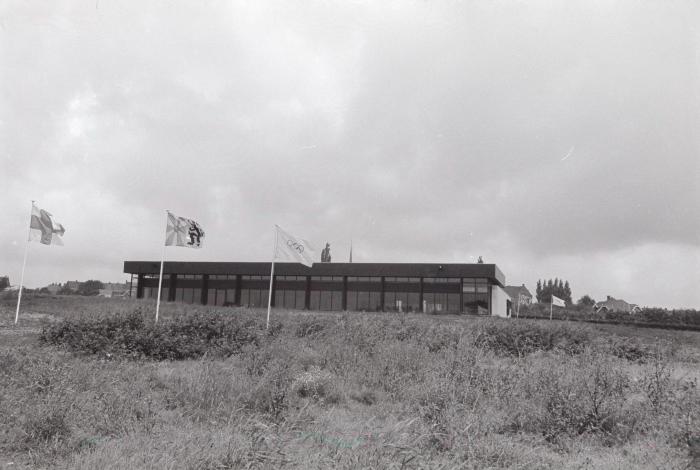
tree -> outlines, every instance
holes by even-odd
[[[10,287],[9,277],[7,276],[4,276],[0,277],[0,291],[2,291],[5,289]]]
[[[595,300],[588,295],[586,294],[577,301],[577,305],[584,307],[591,306],[595,305]]]
[[[58,295],[75,295],[76,293],[75,291],[69,288],[67,283],[60,287],[60,288],[57,292]]]
[[[79,284],[77,294],[85,296],[94,296],[99,294],[99,290],[105,288],[102,282],[98,280],[89,280]]]
[[[553,295],[563,300],[568,304],[572,304],[571,293],[569,282],[558,278],[546,280],[538,280],[536,292],[537,303],[550,303]]]

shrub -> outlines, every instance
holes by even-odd
[[[611,336],[607,340],[607,347],[603,347],[614,356],[631,361],[643,363],[653,356],[653,351],[646,345],[637,339],[636,338]]]
[[[666,404],[671,390],[670,384],[671,376],[670,364],[659,350],[654,356],[650,367],[642,377],[642,386],[653,411],[658,413]]]
[[[303,319],[297,326],[296,331],[296,337],[304,337],[312,335],[323,330],[325,326],[324,324],[313,318]]]
[[[629,383],[627,375],[605,354],[593,351],[587,351],[564,364],[545,363],[534,374],[533,380],[525,382],[527,399],[531,401],[531,405],[515,413],[510,429],[515,430],[522,428],[534,432],[540,432],[548,441],[555,441],[564,436],[574,436],[585,433],[608,435],[616,435],[624,432],[623,417],[623,408],[626,389]]]
[[[284,411],[288,406],[288,393],[292,380],[292,373],[287,362],[279,359],[275,359],[266,366],[262,375],[250,392],[250,395],[243,402],[248,409],[265,414],[274,420],[280,420]]]
[[[68,319],[44,327],[40,336],[41,341],[55,345],[63,345],[74,351],[90,354],[101,354],[107,357],[115,355],[123,357],[180,360],[210,356],[225,357],[239,352],[244,345],[258,342],[261,334],[261,326],[253,320],[219,313],[197,314],[182,316],[156,324],[145,321],[143,313],[138,309],[130,313],[103,318]]]
[[[579,354],[590,341],[588,330],[562,325],[543,325],[535,323],[525,323],[502,321],[493,321],[485,324],[479,333],[476,342],[477,346],[486,347],[501,355],[522,356],[538,351],[547,351],[555,349],[571,354]]]
[[[333,380],[333,376],[327,371],[325,371],[316,366],[312,366],[309,370],[302,372],[295,377],[291,388],[301,397],[306,397],[316,399],[322,399],[329,403],[336,403],[340,401],[340,395],[336,386]]]

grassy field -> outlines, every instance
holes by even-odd
[[[317,313],[274,311],[271,331],[264,331],[264,311],[164,304],[162,323],[152,325],[152,302],[70,297],[27,298],[18,327],[12,326],[14,303],[0,301],[0,468],[165,469],[284,468],[432,468],[671,469],[700,468],[700,333],[569,322],[403,314]]]

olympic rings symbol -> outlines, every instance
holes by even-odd
[[[300,254],[304,252],[304,246],[301,244],[292,240],[287,240],[287,245],[292,249],[296,251]]]

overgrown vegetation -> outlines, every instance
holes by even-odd
[[[206,355],[212,357],[226,357],[240,351],[243,346],[250,343],[255,343],[259,340],[260,324],[251,318],[245,320],[221,313],[197,314],[182,316],[156,324],[146,318],[140,308],[130,313],[103,318],[85,317],[65,320],[59,323],[47,326],[41,331],[40,340],[49,344],[66,346],[73,351],[107,356],[127,356],[135,359],[144,358],[178,360],[199,358]]]
[[[28,335],[24,343],[0,349],[0,455],[28,468],[403,468],[685,468],[693,459],[700,426],[700,395],[697,384],[700,355],[697,332],[673,332],[679,341],[636,335],[633,328],[623,337],[585,324],[464,317],[459,319],[396,314],[315,314],[275,311],[272,330],[264,330],[264,312],[239,309],[212,309],[166,304],[164,319],[155,326],[145,303],[81,300],[43,318],[43,331]],[[1,312],[10,320],[12,312],[9,306]],[[43,313],[52,304],[36,304]]]
[[[604,322],[645,326],[662,327],[668,327],[676,329],[684,329],[700,331],[700,311],[690,309],[682,310],[670,310],[659,308],[643,308],[639,313],[611,312],[596,312],[589,306],[580,305],[575,307],[555,308],[551,311],[554,319],[596,322]],[[537,318],[548,319],[550,315],[550,305],[534,304],[530,306],[520,306],[519,318]]]

